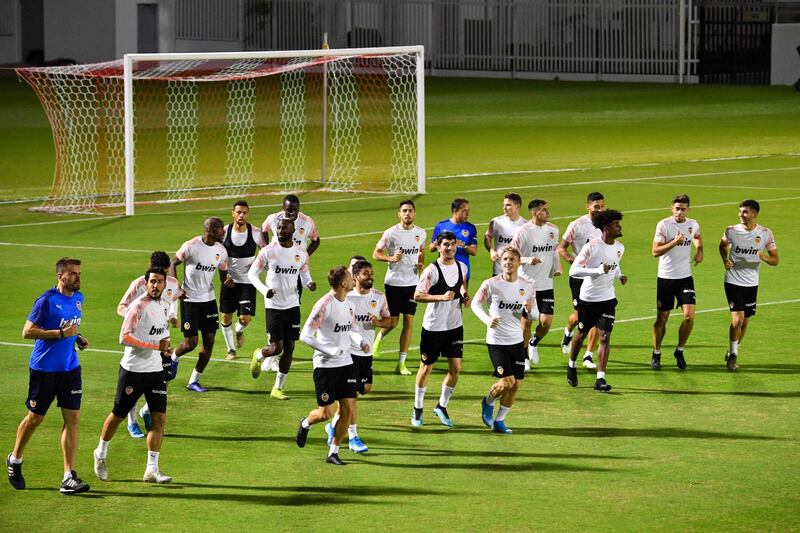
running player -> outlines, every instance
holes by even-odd
[[[777,247],[771,230],[756,223],[760,208],[759,202],[752,200],[745,200],[739,204],[739,218],[741,223],[727,227],[719,245],[719,249],[725,269],[725,290],[731,314],[731,324],[729,330],[730,347],[726,354],[726,363],[728,370],[735,371],[738,367],[738,348],[744,336],[751,317],[756,313],[760,263],[764,262],[772,266],[777,266],[779,262]]]
[[[271,242],[261,250],[248,271],[248,280],[264,296],[266,319],[267,346],[255,349],[251,362],[250,369],[253,379],[259,378],[263,366],[270,368],[274,358],[280,357],[275,381],[270,396],[280,401],[290,399],[283,391],[286,378],[290,370],[296,341],[300,333],[300,302],[297,287],[300,282],[314,292],[316,284],[311,277],[308,264],[308,254],[292,240],[292,236],[295,232],[294,221],[289,218],[284,218],[279,221],[276,230],[277,240]],[[261,281],[260,274],[266,270],[266,284]]]
[[[301,448],[305,446],[310,426],[328,420],[333,416],[335,409],[333,404],[338,401],[340,414],[326,460],[329,464],[344,465],[338,454],[340,444],[346,437],[358,391],[358,372],[350,354],[352,344],[358,345],[363,353],[369,353],[370,346],[363,340],[353,306],[345,297],[354,287],[353,277],[344,265],[329,270],[328,279],[331,290],[314,305],[301,333],[301,340],[314,349],[313,363],[315,388],[318,407],[301,419],[296,434],[296,443]]]
[[[179,326],[177,318],[177,309],[180,296],[182,292],[179,287],[179,281],[175,278],[167,275],[166,286],[161,297],[169,303],[168,317],[171,325],[175,327]],[[130,304],[137,298],[145,293],[147,284],[146,277],[142,275],[132,281],[119,303],[117,309],[117,314],[124,318]],[[137,410],[137,402],[134,403],[127,416],[128,420],[127,428],[130,436],[134,438],[145,438],[138,423]],[[151,255],[149,268],[160,268],[166,271],[170,263],[170,257],[163,251],[154,251]],[[145,430],[149,432],[151,425],[151,416],[146,402],[138,413],[142,416],[145,426]]]
[[[587,243],[593,238],[600,237],[601,233],[592,223],[592,217],[594,213],[605,210],[604,197],[600,192],[593,192],[587,195],[586,204],[587,215],[583,215],[569,224],[557,249],[560,256],[571,265],[582,248]],[[570,276],[569,281],[573,302],[574,311],[570,314],[562,342],[562,353],[567,354],[571,353],[570,346],[574,329],[578,322],[578,312],[577,308],[581,284],[583,283],[583,278]],[[589,331],[587,350],[583,359],[583,366],[589,369],[595,369],[596,365],[593,360],[593,352],[597,344],[597,330]],[[567,246],[571,247],[572,252],[568,251]]]
[[[294,222],[295,231],[293,237],[295,243],[307,253],[310,258],[319,246],[321,241],[315,221],[310,217],[300,211],[300,200],[295,194],[289,194],[284,197],[281,211],[269,215],[262,224],[262,231],[265,236],[272,232],[272,241],[277,240],[277,231],[278,223],[282,218],[287,218]],[[299,297],[302,297],[303,287],[302,282],[298,279],[297,289]]]
[[[468,222],[470,211],[470,205],[467,199],[460,198],[455,198],[451,205],[451,217],[436,224],[434,228],[429,246],[429,251],[433,252],[438,249],[437,240],[438,235],[445,231],[450,231],[457,237],[457,248],[455,259],[465,265],[467,269],[466,282],[468,286],[470,274],[470,256],[475,256],[477,253],[477,229],[474,224]]]
[[[27,444],[43,420],[53,400],[57,398],[64,423],[61,433],[61,444],[63,455],[64,475],[60,490],[61,494],[75,494],[88,491],[90,487],[77,476],[74,467],[79,438],[79,425],[82,394],[82,376],[76,348],[84,350],[89,344],[79,331],[82,315],[83,295],[80,291],[81,260],[63,257],[56,264],[57,285],[43,293],[35,302],[23,329],[23,338],[36,340],[30,358],[28,397],[26,403],[28,413],[18,426],[14,448],[6,458],[9,482],[17,490],[25,489],[26,485],[22,472],[23,454]]]
[[[486,341],[493,368],[493,376],[498,378],[482,401],[482,421],[495,432],[509,434],[513,431],[505,425],[505,419],[515,400],[524,375],[526,357],[521,318],[525,316],[533,317],[537,314],[536,305],[536,291],[533,282],[517,275],[521,260],[519,251],[512,247],[507,247],[500,252],[500,257],[503,273],[486,280],[482,283],[471,304],[471,308],[478,318],[487,326]],[[497,399],[501,399],[498,413],[494,417],[494,405]],[[484,304],[489,308],[489,314],[484,309]]]
[[[519,214],[522,202],[521,197],[515,193],[508,193],[504,196],[503,207],[503,215],[493,218],[490,222],[484,238],[484,246],[489,253],[493,264],[493,275],[498,275],[502,273],[502,266],[500,260],[500,252],[511,243],[513,237],[517,230],[528,221]]]
[[[616,240],[623,235],[620,222],[623,216],[619,211],[607,210],[595,213],[592,217],[593,225],[602,231],[601,237],[592,239],[581,250],[570,267],[570,276],[585,278],[580,289],[578,304],[578,332],[572,342],[567,374],[568,383],[575,388],[578,383],[576,361],[586,335],[594,327],[598,328],[599,341],[597,378],[594,387],[596,391],[605,392],[611,391],[611,386],[606,383],[605,373],[610,351],[610,338],[615,318],[616,299],[614,285],[615,278],[623,285],[627,283],[627,277],[621,273],[620,262],[625,247]]]
[[[145,274],[146,292],[133,301],[127,309],[120,333],[120,343],[126,347],[120,364],[116,394],[112,410],[103,425],[98,446],[93,453],[95,475],[102,481],[108,480],[107,457],[108,446],[118,427],[141,396],[145,396],[151,415],[152,424],[147,436],[148,455],[143,481],[162,484],[171,482],[172,478],[163,474],[159,468],[159,455],[164,433],[167,399],[167,389],[162,360],[169,361],[173,351],[170,344],[167,314],[171,303],[164,295],[166,284],[166,271],[160,267],[151,267]]]
[[[172,356],[174,362],[179,357],[194,350],[198,343],[198,333],[202,331],[202,345],[197,362],[188,382],[187,390],[202,393],[208,391],[198,383],[211,357],[218,325],[218,310],[213,281],[214,272],[217,271],[222,282],[229,288],[233,287],[234,282],[227,270],[227,252],[222,244],[224,237],[224,224],[219,218],[211,217],[204,221],[204,234],[185,242],[172,259],[168,271],[169,276],[177,278],[176,270],[178,265],[185,262],[181,312],[182,328],[184,340],[175,350]],[[172,372],[178,371],[176,366]]]
[[[244,342],[244,331],[255,314],[256,304],[256,290],[248,278],[248,271],[255,258],[256,250],[265,246],[263,235],[259,229],[248,223],[249,205],[245,200],[239,200],[234,204],[232,212],[233,223],[225,227],[224,245],[229,256],[229,270],[234,282],[233,287],[229,288],[223,285],[220,291],[220,308],[221,316],[220,325],[227,349],[226,361],[236,359],[236,348],[242,347]],[[236,325],[232,328],[233,315],[234,311],[239,316]]]
[[[374,276],[372,265],[363,259],[350,266],[350,271],[354,278],[355,286],[346,296],[348,302],[353,306],[356,321],[361,328],[361,332],[364,342],[371,344],[375,335],[375,328],[385,326],[390,323],[390,315],[385,296],[379,291],[373,288]],[[371,393],[373,380],[372,355],[361,352],[359,344],[351,343],[351,355],[356,368],[360,396]],[[368,448],[359,437],[357,427],[357,408],[358,402],[354,402],[351,418],[348,429],[349,449],[359,454],[367,452]],[[330,446],[340,414],[338,410],[332,421],[325,426]]]
[[[523,318],[524,330],[523,328],[524,342],[528,352],[528,360],[533,364],[539,364],[538,344],[548,332],[552,324],[554,312],[554,303],[553,277],[561,275],[561,264],[556,250],[559,237],[559,228],[550,222],[549,204],[545,200],[535,199],[527,204],[532,220],[519,228],[512,240],[511,245],[521,253],[522,274],[533,282],[536,288],[537,307],[539,312],[538,325],[531,339],[532,318],[528,317]],[[530,368],[527,361],[526,369]]]
[[[661,220],[657,225],[652,250],[653,256],[659,258],[657,284],[657,316],[653,328],[653,349],[651,361],[651,368],[658,371],[661,367],[661,347],[667,321],[675,303],[682,309],[683,319],[679,329],[678,343],[674,353],[677,367],[683,371],[686,367],[684,348],[693,327],[696,304],[696,297],[691,267],[693,262],[696,267],[703,259],[703,246],[699,225],[696,220],[687,218],[690,201],[688,195],[678,195],[672,200],[672,216]],[[693,242],[697,250],[693,260],[690,255]]]
[[[454,425],[447,411],[447,405],[456,387],[462,366],[463,344],[463,326],[461,304],[470,305],[470,299],[466,287],[467,265],[455,259],[458,240],[455,234],[449,231],[443,231],[438,235],[436,242],[439,258],[428,266],[423,272],[414,294],[415,301],[427,304],[423,322],[420,345],[421,361],[416,377],[414,408],[411,420],[412,426],[419,427],[423,425],[423,405],[429,379],[433,366],[440,357],[448,358],[448,371],[443,382],[440,398],[433,411],[445,426],[450,427]]]
[[[376,245],[372,258],[389,263],[384,282],[386,297],[391,318],[390,325],[382,328],[376,337],[373,352],[374,357],[379,357],[383,337],[395,328],[402,314],[402,328],[399,341],[399,357],[395,373],[402,375],[412,375],[405,365],[412,335],[413,321],[417,306],[414,300],[414,292],[424,265],[424,248],[426,240],[426,231],[414,224],[416,213],[415,206],[412,200],[404,200],[399,204],[398,216],[401,222],[386,230]]]

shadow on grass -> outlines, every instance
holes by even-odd
[[[539,453],[504,451],[485,451],[450,449],[436,449],[412,447],[379,446],[371,450],[370,455],[373,450],[381,455],[401,456],[405,455],[421,457],[456,457],[503,458],[529,458],[552,459],[578,459],[583,460],[587,459],[610,460],[640,460],[634,457],[595,454],[543,453]],[[509,438],[503,435],[497,435],[497,438]],[[395,453],[391,450],[396,450],[405,453]],[[388,449],[389,453],[381,453]]]
[[[222,387],[207,387],[208,391],[219,392],[228,392],[237,394],[252,395],[260,395],[269,397],[270,393],[270,389],[258,390],[252,390],[238,389],[221,386]],[[294,391],[287,395],[291,398],[296,398],[315,397],[315,393],[306,391]]]
[[[354,464],[363,464],[380,467],[406,469],[437,470],[468,470],[515,473],[519,472],[538,471],[587,472],[608,472],[616,469],[550,462],[505,463],[466,463],[455,461],[440,463],[392,463],[372,461],[361,457],[350,462]]]
[[[210,441],[231,441],[254,442],[289,442],[294,443],[295,439],[294,435],[276,436],[254,436],[214,435],[210,435],[206,434],[202,435],[174,434],[168,433],[164,437],[172,439],[207,440]]]
[[[617,389],[630,393],[653,394],[678,395],[719,396],[737,396],[748,397],[771,398],[800,398],[800,391],[771,392],[759,391],[709,391],[687,390],[677,390],[646,388],[630,388],[620,387]]]
[[[206,492],[202,493],[190,492],[176,492],[181,488],[179,483],[170,485],[159,486],[148,492],[122,492],[102,490],[95,490],[81,496],[85,497],[100,498],[107,497],[144,499],[151,498],[181,500],[191,500],[217,502],[234,502],[251,504],[297,506],[312,506],[346,504],[377,505],[384,505],[388,503],[385,498],[370,498],[366,496],[354,496],[344,492],[328,492],[316,494],[310,493],[299,493],[283,495],[254,493],[250,494],[226,492]]]

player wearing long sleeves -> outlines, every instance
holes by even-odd
[[[616,299],[614,283],[617,278],[623,286],[627,281],[620,268],[620,262],[625,247],[615,239],[622,236],[621,220],[623,215],[619,211],[607,210],[595,214],[592,218],[593,225],[602,231],[602,236],[591,240],[583,247],[570,267],[570,276],[583,278],[578,301],[578,332],[572,342],[567,372],[568,383],[575,388],[578,383],[576,361],[587,332],[596,326],[598,330],[600,345],[598,352],[597,378],[594,387],[596,391],[605,392],[611,391],[611,386],[606,383],[605,376],[610,349],[610,338],[615,318]]]
[[[331,290],[316,302],[301,332],[300,339],[314,349],[313,361],[315,389],[318,407],[300,420],[296,435],[296,443],[301,448],[305,446],[310,426],[330,419],[336,410],[333,403],[339,402],[340,418],[336,425],[326,461],[331,464],[344,465],[338,455],[340,443],[346,438],[353,408],[358,391],[357,371],[351,356],[351,344],[359,345],[363,353],[369,353],[370,347],[359,332],[360,328],[356,320],[353,305],[345,298],[354,286],[353,276],[344,265],[329,270],[328,279]]]
[[[481,285],[471,303],[472,312],[487,326],[486,342],[493,369],[493,376],[499,379],[491,386],[487,395],[482,401],[482,417],[484,424],[495,432],[509,434],[513,431],[505,425],[505,419],[515,400],[524,375],[526,355],[523,337],[522,317],[527,316],[535,320],[537,299],[534,284],[529,280],[518,275],[520,263],[520,253],[516,248],[508,247],[501,252],[499,259],[504,273],[485,280]],[[494,417],[494,405],[497,399],[501,401],[497,415]],[[484,310],[484,306],[488,307],[488,312]]]

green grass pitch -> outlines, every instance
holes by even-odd
[[[467,196],[480,233],[501,210],[502,194],[514,189],[527,201],[545,197],[559,229],[584,212],[583,199],[592,189],[604,192],[608,206],[623,211],[626,286],[616,288],[619,302],[607,378],[615,390],[605,396],[592,390],[593,375],[582,371],[578,389],[568,387],[558,342],[570,307],[566,278],[556,279],[556,324],[541,346],[541,364],[526,377],[518,401],[507,420],[513,436],[492,435],[481,424],[479,402],[492,381],[481,323],[466,310],[464,371],[449,409],[457,427],[441,427],[431,412],[444,373],[435,371],[426,401],[425,425],[420,431],[410,428],[414,378],[393,375],[395,352],[376,360],[375,393],[359,402],[360,434],[371,450],[361,457],[343,450],[344,469],[325,465],[324,430],[314,426],[305,449],[294,446],[295,425],[314,405],[309,348],[301,346],[285,389],[292,399],[283,403],[268,398],[273,374],[252,380],[243,361],[225,363],[222,336],[202,382],[215,390],[201,396],[183,390],[193,362],[187,355],[170,390],[167,430],[161,457],[162,469],[176,480],[166,487],[142,484],[146,446],[120,430],[108,449],[111,482],[99,482],[92,473],[91,453],[113,401],[119,359],[117,302],[130,280],[143,272],[152,249],[174,252],[184,240],[199,234],[205,216],[229,217],[230,200],[146,206],[133,218],[58,216],[29,213],[30,204],[0,204],[0,251],[4,260],[3,320],[0,324],[0,427],[3,458],[10,451],[24,408],[30,343],[20,333],[34,299],[54,282],[53,266],[57,258],[69,254],[83,259],[84,332],[93,348],[81,354],[84,386],[78,472],[93,488],[85,496],[65,498],[57,492],[61,474],[60,415],[54,406],[25,453],[26,492],[0,487],[0,531],[169,530],[398,531],[559,530],[798,530],[800,519],[800,365],[794,334],[800,311],[797,209],[800,205],[800,94],[788,88],[614,84],[430,79],[427,89],[428,194],[417,198],[418,224],[427,228],[447,217],[452,197]],[[686,353],[689,369],[681,373],[670,363],[679,320],[668,322],[663,371],[651,372],[649,362],[657,261],[649,254],[654,228],[676,193],[688,193],[705,241],[705,261],[695,269],[699,313]],[[761,201],[760,223],[773,229],[781,256],[779,267],[762,266],[758,308],[740,352],[741,369],[733,375],[724,369],[728,322],[717,244],[725,226],[736,223],[737,202],[750,197]],[[47,194],[53,169],[52,141],[43,111],[28,87],[8,79],[0,81],[0,200]],[[311,270],[322,287],[327,269],[356,253],[369,256],[382,230],[395,223],[399,196],[309,193],[302,196],[302,210],[316,219],[323,239]],[[252,199],[251,222],[259,223],[279,206],[277,196]],[[260,307],[241,354],[247,354],[263,341],[264,313]],[[473,267],[473,292],[491,270],[482,245]],[[323,290],[304,294],[303,317]],[[397,348],[398,331],[386,339],[385,349]],[[417,345],[423,309],[419,309],[413,343]],[[380,289],[386,266],[375,268]]]

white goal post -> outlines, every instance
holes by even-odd
[[[34,88],[50,120],[56,148],[56,169],[52,191],[40,210],[60,212],[91,212],[124,206],[126,215],[133,215],[137,204],[234,197],[275,192],[314,190],[425,193],[424,50],[422,46],[267,52],[128,54],[121,60],[98,64],[18,69],[18,74]]]

